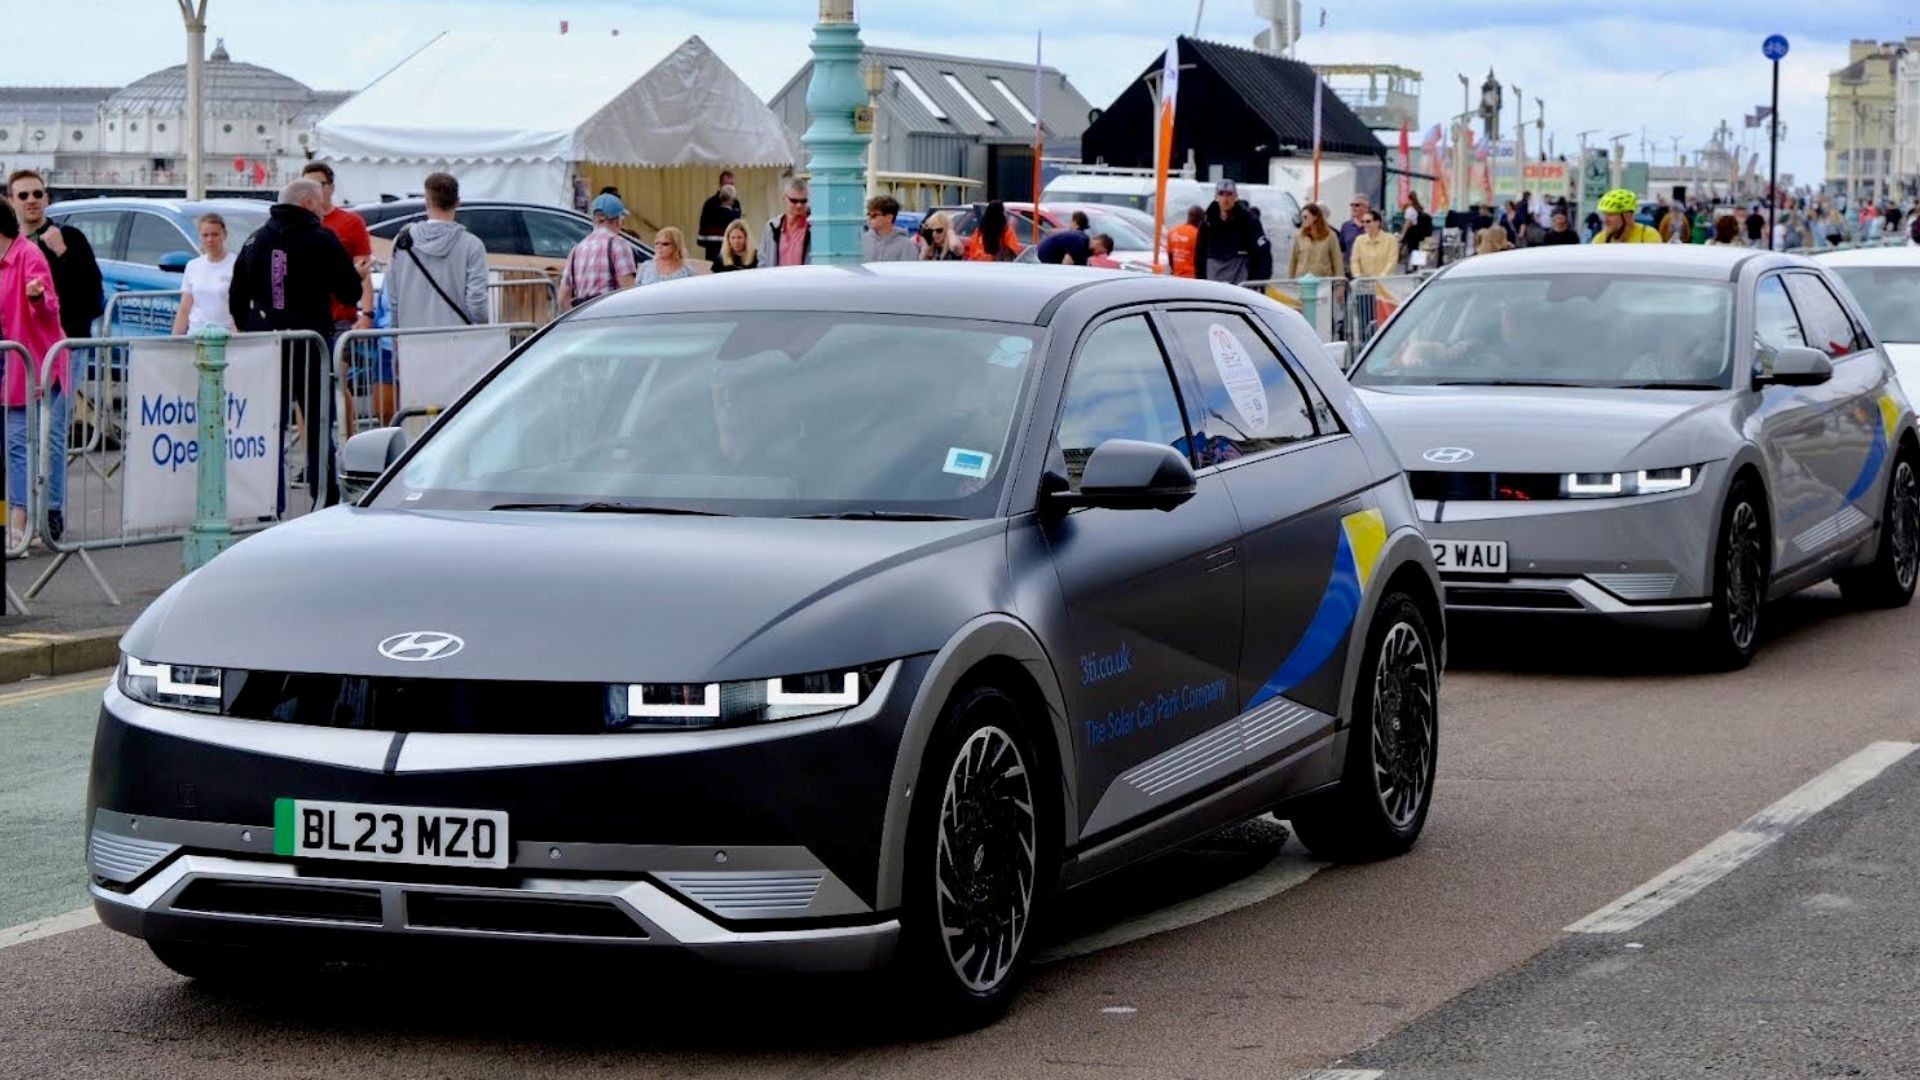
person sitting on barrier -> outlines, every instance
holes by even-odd
[[[0,339],[19,343],[39,364],[63,337],[59,301],[51,268],[37,245],[23,240],[21,225],[10,207],[0,202]],[[9,504],[7,551],[18,551],[26,546],[31,486],[28,464],[28,440],[36,418],[29,415],[26,360],[11,349],[5,355],[4,384],[7,500]],[[49,496],[54,490],[51,478],[64,475],[64,422],[49,426],[47,454],[59,453],[58,463],[50,468]],[[65,401],[66,357],[61,357],[53,366],[54,386],[43,396],[49,407],[58,408]],[[56,431],[62,434],[58,445],[51,438]]]
[[[209,212],[200,216],[196,223],[203,253],[187,263],[182,278],[182,297],[172,325],[172,334],[178,336],[194,333],[207,326],[217,325],[231,332],[235,329],[228,302],[235,263],[227,247],[227,225],[219,213]]]
[[[1379,210],[1367,209],[1363,221],[1363,232],[1353,240],[1350,270],[1355,278],[1372,278],[1389,276],[1397,272],[1399,257],[1399,244],[1396,238],[1386,231]]]

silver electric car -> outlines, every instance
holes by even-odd
[[[1350,378],[1402,459],[1442,573],[1449,611],[1586,615],[1695,631],[1704,667],[1739,667],[1751,659],[1764,602],[1831,577],[1856,601],[1902,605],[1912,596],[1920,548],[1920,464],[1910,407],[1883,349],[1844,286],[1814,261],[1741,249],[1624,245],[1529,250],[1467,260],[1439,274],[1398,312],[1358,359]]]

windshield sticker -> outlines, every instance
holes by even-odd
[[[990,453],[959,448],[950,448],[947,455],[943,472],[976,479],[984,479],[988,477],[993,457]]]
[[[1009,336],[1001,338],[995,349],[987,358],[990,364],[1007,368],[1018,369],[1024,365],[1032,351],[1033,342],[1025,338]]]
[[[1215,323],[1208,326],[1208,343],[1212,358],[1227,392],[1247,426],[1247,435],[1262,436],[1267,432],[1269,419],[1266,392],[1261,378],[1244,346],[1227,326]]]

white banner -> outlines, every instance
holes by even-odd
[[[510,330],[497,326],[478,326],[445,332],[376,340],[377,347],[396,347],[396,372],[399,384],[398,401],[400,408],[450,406],[508,353],[511,346]]]
[[[187,528],[195,520],[200,456],[196,348],[191,342],[137,339],[129,346],[125,481],[122,517],[126,532]],[[228,343],[226,371],[227,517],[235,523],[270,518],[276,513],[280,470],[281,345],[276,338],[239,339]]]

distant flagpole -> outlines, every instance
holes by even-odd
[[[1321,174],[1322,120],[1322,97],[1324,81],[1316,71],[1315,74],[1313,109],[1313,190],[1312,201],[1317,205],[1320,201]]]
[[[1036,54],[1034,72],[1034,132],[1032,182],[1032,198],[1035,208],[1035,222],[1040,220],[1039,210],[1042,190],[1042,160],[1044,145],[1044,118],[1042,53],[1043,41],[1043,31],[1036,31]]]
[[[1163,245],[1169,215],[1167,190],[1175,127],[1180,67],[1179,39],[1175,37],[1169,44],[1165,54],[1159,89],[1159,114],[1156,119],[1155,186],[1154,214],[1160,219],[1155,230],[1153,255],[1155,272],[1161,273]]]

